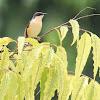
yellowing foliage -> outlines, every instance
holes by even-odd
[[[97,72],[99,66],[100,69],[100,39],[97,35],[93,34],[92,35],[92,42],[93,52],[91,53],[93,53],[94,67],[94,79],[95,79]]]
[[[4,47],[4,51],[1,56],[0,67],[0,68],[4,68],[8,69],[9,63],[9,55],[8,48]]]
[[[71,24],[72,28],[73,37],[73,41],[71,45],[73,45],[79,37],[79,26],[78,21],[74,20],[71,19],[69,22]]]
[[[81,75],[87,61],[91,48],[91,39],[90,35],[85,32],[81,37],[80,42],[79,40],[79,45],[77,49],[79,50],[77,50],[78,54],[76,60],[76,65],[75,74],[76,76],[80,76]]]
[[[60,32],[57,28],[56,30],[58,34],[60,42],[61,47],[62,46],[62,42],[66,35],[68,31],[68,28],[66,26],[62,26],[60,29]]]
[[[40,100],[50,100],[54,97],[55,93],[55,91],[57,92],[58,100],[69,100],[69,96],[72,100],[99,100],[100,98],[100,85],[99,83],[95,81],[96,73],[97,75],[98,68],[100,68],[100,38],[92,33],[88,34],[86,31],[81,37],[81,39],[79,39],[79,25],[77,21],[75,20],[70,20],[69,23],[70,23],[72,27],[72,31],[74,38],[72,44],[73,45],[77,40],[77,48],[76,46],[77,52],[75,73],[75,75],[69,75],[67,69],[68,65],[67,54],[66,50],[62,46],[62,42],[66,35],[69,29],[65,26],[60,27],[60,31],[57,29],[60,41],[60,46],[56,46],[56,50],[55,50],[51,47],[50,43],[46,42],[39,43],[37,40],[30,38],[18,37],[16,52],[10,52],[8,48],[5,46],[7,45],[11,42],[15,42],[14,40],[8,37],[1,38],[0,41],[0,93],[0,100],[35,100],[36,96],[40,94]],[[91,47],[93,47],[93,52],[92,50],[93,55],[94,67],[94,80],[84,75],[82,75],[82,72],[86,64],[88,57],[90,53]],[[36,95],[36,90],[39,83],[40,85],[40,89],[38,93]],[[27,42],[31,45],[25,45],[25,42]]]
[[[62,26],[60,29],[61,33],[61,40],[62,42],[65,37],[68,31],[68,28],[66,26]]]
[[[16,42],[16,41],[8,37],[3,37],[5,38],[0,38],[0,46],[3,45],[7,45],[11,42]]]

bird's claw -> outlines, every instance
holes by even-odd
[[[37,38],[38,41],[40,41],[41,37],[38,36],[34,38]]]

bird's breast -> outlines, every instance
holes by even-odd
[[[31,21],[28,28],[27,29],[27,33],[28,37],[38,37],[36,36],[40,33],[42,26],[42,21],[33,21],[35,20]]]

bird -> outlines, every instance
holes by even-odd
[[[33,16],[31,20],[29,22],[26,28],[25,27],[25,31],[24,34],[25,38],[36,38],[37,36],[40,32],[42,28],[42,20],[45,14],[48,14],[46,13],[40,12],[36,12]]]

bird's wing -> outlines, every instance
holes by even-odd
[[[30,23],[30,21],[25,29],[24,34],[25,38],[28,38],[27,29],[29,27]]]

